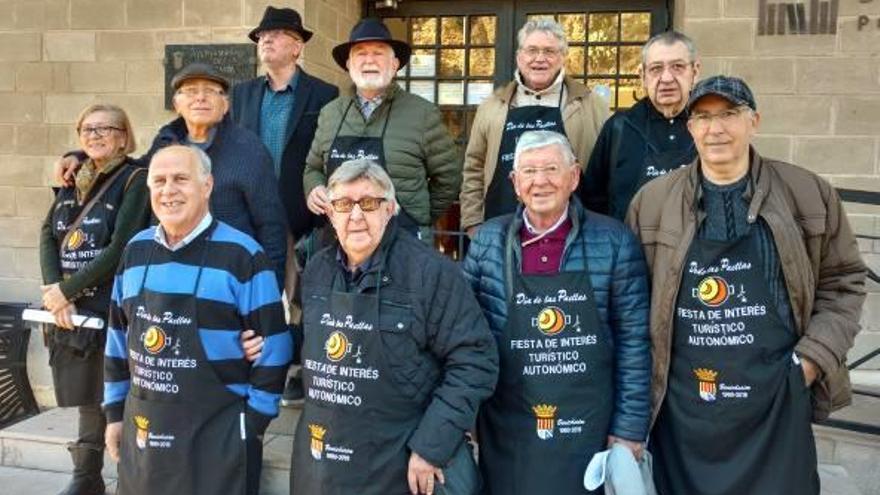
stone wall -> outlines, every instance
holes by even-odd
[[[51,201],[50,183],[53,158],[77,145],[73,122],[82,108],[94,101],[117,102],[129,112],[138,135],[138,153],[147,149],[158,127],[170,120],[173,114],[163,109],[164,44],[250,42],[245,35],[259,22],[266,5],[289,6],[301,11],[306,27],[316,32],[304,52],[304,67],[313,74],[340,85],[348,79],[329,57],[332,46],[347,38],[350,29],[361,15],[361,1],[355,0],[0,0],[0,261],[0,301],[38,301],[40,272],[37,252],[39,228]]]
[[[840,0],[836,35],[758,35],[758,0],[678,0],[676,4],[675,25],[694,38],[702,55],[705,75],[723,73],[744,78],[755,91],[762,119],[756,145],[763,154],[792,162],[819,173],[840,188],[880,191],[880,0]],[[850,355],[854,359],[880,346],[880,294],[870,293],[862,319],[864,329]],[[849,219],[858,234],[880,235],[880,208],[847,203]],[[862,239],[860,243],[866,262],[880,272],[880,242]],[[866,16],[869,22],[859,29],[860,16]],[[880,368],[880,359],[875,359],[871,367]],[[808,14],[811,2],[804,1]]]

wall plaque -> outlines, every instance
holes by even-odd
[[[171,80],[178,71],[188,64],[194,62],[202,62],[211,64],[234,84],[256,77],[257,67],[256,45],[251,43],[245,44],[191,44],[187,45],[179,44],[166,45],[164,62],[165,72],[165,108],[171,110],[173,91],[171,87]]]

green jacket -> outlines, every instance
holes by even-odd
[[[392,84],[379,107],[365,120],[359,109],[355,94],[343,95],[327,104],[320,112],[317,130],[307,158],[303,181],[306,196],[318,185],[326,185],[325,165],[333,139],[344,113],[351,102],[339,135],[357,135],[379,137],[391,109],[390,117],[383,141],[387,170],[395,187],[397,199],[401,207],[422,226],[427,226],[443,214],[458,196],[461,184],[462,155],[442,121],[440,113],[435,105]]]

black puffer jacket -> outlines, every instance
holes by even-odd
[[[396,220],[392,220],[366,271],[350,283],[346,283],[346,271],[337,258],[338,243],[324,249],[310,259],[303,277],[303,294],[304,314],[309,312],[308,304],[320,304],[334,289],[375,294],[378,286],[380,312],[409,307],[412,320],[407,334],[401,336],[404,340],[390,340],[397,348],[389,354],[403,359],[408,355],[408,362],[395,362],[395,368],[412,386],[412,397],[422,405],[422,417],[410,435],[407,447],[435,466],[445,466],[464,439],[464,433],[474,426],[476,414],[481,403],[492,394],[498,377],[498,356],[494,338],[471,290],[458,267],[412,236],[398,229]],[[307,329],[305,339],[310,339]]]

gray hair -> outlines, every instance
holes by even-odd
[[[369,181],[378,187],[383,191],[383,197],[394,204],[394,214],[396,215],[399,210],[399,206],[396,201],[395,189],[392,181],[386,170],[373,160],[367,159],[356,159],[343,162],[331,175],[328,180],[327,188],[332,200],[334,187],[339,185],[352,183],[362,179]]]
[[[542,32],[551,35],[557,39],[563,55],[567,54],[568,50],[568,44],[563,27],[555,20],[542,18],[531,20],[526,22],[518,32],[517,36],[518,44],[518,48],[522,50],[526,38],[531,34],[535,32]]]
[[[669,46],[679,43],[684,44],[688,51],[691,64],[697,60],[697,51],[694,41],[689,37],[677,31],[672,30],[657,34],[652,37],[642,46],[641,53],[641,65],[645,66],[647,59],[648,50],[655,44],[660,43]]]
[[[172,145],[161,149],[152,156],[151,163],[159,155],[176,151],[182,151],[188,153],[198,166],[197,168],[201,179],[204,180],[212,174],[212,161],[205,151],[197,146],[191,145]]]
[[[572,149],[570,142],[565,135],[554,131],[538,130],[524,132],[520,137],[516,145],[514,157],[514,162],[513,169],[516,169],[520,159],[521,154],[528,151],[553,146],[558,146],[563,157],[567,165],[571,166],[577,161]]]

